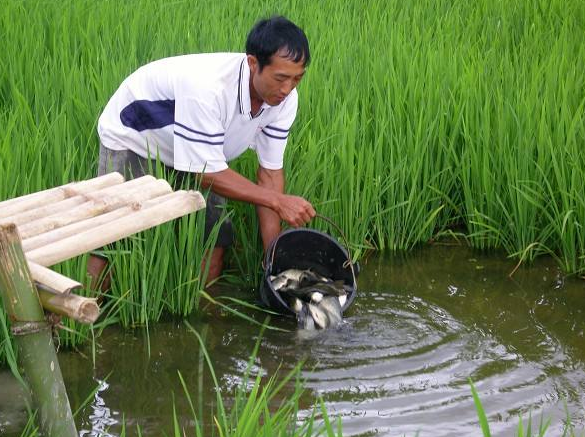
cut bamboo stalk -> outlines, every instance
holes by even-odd
[[[46,205],[62,201],[67,198],[123,183],[125,178],[119,173],[114,172],[95,178],[84,181],[71,183],[61,186],[7,200],[0,203],[0,220],[12,216],[13,216],[31,209],[35,209]]]
[[[40,299],[43,307],[50,312],[70,318],[84,324],[91,324],[95,322],[99,315],[99,307],[95,299],[79,296],[75,294],[63,294],[44,286],[37,288]]]
[[[177,191],[166,201],[158,204],[147,209],[143,209],[132,214],[78,234],[28,252],[26,258],[44,266],[50,266],[98,248],[133,234],[201,209],[205,207],[205,201],[201,193],[194,191]]]
[[[113,221],[119,218],[124,217],[136,211],[154,206],[169,199],[174,193],[170,193],[144,201],[135,201],[126,206],[118,208],[110,212],[93,217],[45,232],[26,239],[22,241],[23,250],[27,252],[65,238]]]
[[[54,214],[60,212],[68,210],[92,200],[114,195],[119,192],[134,189],[139,186],[149,183],[156,180],[153,176],[148,175],[124,183],[108,187],[98,190],[71,197],[61,201],[25,211],[15,215],[9,216],[0,220],[0,224],[14,223],[19,227],[19,231],[22,232],[21,226],[31,222]]]
[[[11,225],[0,226],[0,291],[6,312],[11,321],[11,328],[18,353],[19,364],[24,370],[27,385],[31,392],[35,407],[39,409],[37,419],[40,423],[41,433],[48,437],[76,437],[77,433],[56,353],[53,344],[51,331],[45,320],[38,293],[33,285],[25,257],[21,247],[17,226]]]
[[[70,294],[72,290],[74,290],[82,288],[82,284],[76,281],[58,273],[46,267],[40,265],[33,262],[29,261],[29,269],[33,279],[36,283],[56,292],[64,294]]]
[[[152,181],[128,188],[114,195],[106,196],[102,196],[92,195],[93,199],[69,210],[60,211],[50,216],[19,226],[19,230],[23,238],[29,238],[77,222],[106,213],[134,202],[158,197],[172,192],[170,185],[164,179],[157,180],[153,178]]]

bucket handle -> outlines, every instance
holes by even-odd
[[[357,281],[356,278],[353,264],[351,260],[351,256],[348,241],[345,235],[342,230],[334,221],[327,217],[317,213],[314,218],[319,218],[325,221],[334,227],[338,231],[342,238],[344,243],[347,254],[348,259],[344,262],[343,267],[344,268],[350,267],[352,275],[353,281],[353,286],[357,285]],[[270,268],[272,268],[278,240],[281,237],[278,235],[272,246],[272,251],[270,259]],[[267,266],[263,265],[265,271]]]

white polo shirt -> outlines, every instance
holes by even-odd
[[[270,106],[264,103],[256,116],[252,118],[249,88],[250,72],[245,53],[212,53],[187,55],[167,58],[152,62],[138,69],[123,82],[109,101],[99,119],[97,130],[104,147],[115,150],[128,149],[145,158],[159,156],[163,163],[178,170],[192,172],[216,172],[224,170],[228,167],[227,163],[250,148],[256,151],[260,165],[267,169],[280,169],[283,165],[283,157],[289,131],[295,119],[297,108],[297,94],[295,88],[279,106]]]

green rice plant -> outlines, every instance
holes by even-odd
[[[172,9],[155,0],[134,0],[114,5],[111,1],[70,0],[55,2],[17,0],[3,3],[0,12],[0,33],[4,44],[0,67],[0,200],[95,176],[98,150],[96,120],[111,94],[125,77],[141,65],[158,58],[194,52],[242,51],[247,31],[258,18],[276,13],[287,15],[307,31],[314,59],[299,87],[299,111],[284,158],[288,192],[309,198],[319,212],[341,226],[355,260],[371,249],[408,250],[444,232],[461,232],[472,246],[482,249],[501,248],[521,263],[551,253],[567,273],[585,274],[585,210],[584,163],[585,47],[582,43],[584,3],[557,0],[528,2],[490,1],[463,3],[450,0],[405,2],[373,0],[364,9],[362,1],[320,2],[317,8],[305,0],[264,0],[254,5],[206,0],[174,2]],[[190,251],[191,243],[200,244],[196,219],[189,218],[123,242],[111,249],[116,272],[121,281],[112,292],[116,317],[125,325],[144,324],[166,312],[182,316],[198,309],[200,297],[200,250]],[[257,285],[261,274],[262,247],[253,206],[235,202],[229,205],[237,239],[228,256],[229,279],[250,286]],[[257,164],[252,152],[232,164],[246,176],[255,179]],[[66,322],[76,333],[62,334],[65,345],[73,345],[89,333]],[[84,279],[83,265],[74,261],[59,267]],[[308,226],[337,234],[327,223],[315,219]]]
[[[20,435],[20,437],[36,437],[40,435],[39,433],[39,429],[35,422],[36,420],[36,413],[30,413],[26,424]]]
[[[578,109],[574,114],[568,114],[564,120],[565,127],[559,130],[568,133],[569,142],[562,153],[550,153],[549,174],[544,183],[548,201],[542,210],[546,221],[545,231],[551,234],[550,240],[551,252],[557,254],[560,263],[566,271],[581,274],[585,271],[585,235],[583,228],[585,217],[585,193],[578,182],[585,176],[583,166],[585,160],[582,153],[581,142],[576,136],[581,135],[577,132],[583,124],[583,112],[585,100],[580,102]]]
[[[545,191],[555,171],[550,165],[562,159],[563,170],[574,166],[563,158],[564,152],[573,149],[562,126],[580,116],[582,95],[575,87],[575,69],[564,50],[570,46],[581,56],[582,48],[575,46],[566,32],[579,24],[571,19],[563,23],[557,20],[558,5],[538,11],[511,10],[523,35],[506,34],[510,30],[504,26],[502,36],[510,38],[515,45],[503,52],[495,50],[487,55],[499,56],[497,60],[488,58],[487,68],[501,64],[501,68],[485,70],[469,69],[469,77],[484,96],[468,105],[469,110],[475,111],[475,124],[466,125],[468,142],[478,138],[473,132],[475,125],[483,134],[483,140],[466,149],[469,170],[462,174],[466,206],[475,246],[483,247],[503,246],[510,253],[525,257],[532,248],[536,251],[528,254],[529,258],[548,251],[558,251],[560,239],[552,241],[544,211],[552,197],[572,183],[553,184]],[[567,87],[576,93],[569,96],[563,87]],[[544,16],[549,20],[544,28]],[[480,102],[485,102],[480,113]]]
[[[0,365],[6,365],[8,360],[8,356],[14,357],[14,353],[13,344],[9,334],[9,326],[7,321],[6,312],[3,306],[0,306]],[[15,362],[16,362],[15,358],[11,358]]]
[[[17,349],[15,349],[12,340],[9,329],[9,325],[7,319],[7,315],[3,307],[0,307],[0,352],[0,364],[7,364],[15,378],[24,386],[25,386],[24,380],[20,374],[17,361]]]
[[[308,14],[299,2],[264,2],[257,10],[217,6],[208,1],[200,1],[199,13],[232,20],[237,24],[218,34],[212,26],[202,26],[195,32],[162,32],[174,14],[146,0],[140,5],[158,20],[147,27],[152,38],[137,37],[145,19],[130,6],[113,11],[105,2],[67,2],[45,11],[39,3],[25,9],[18,1],[3,16],[4,23],[21,16],[43,32],[17,33],[8,25],[5,36],[12,41],[3,71],[4,123],[19,138],[35,139],[31,148],[19,148],[16,155],[4,137],[2,151],[11,163],[37,162],[39,151],[49,157],[43,169],[28,165],[27,172],[9,171],[27,178],[23,183],[27,192],[86,173],[93,168],[95,115],[122,78],[139,65],[157,57],[189,51],[232,50],[240,48],[247,28],[259,14],[277,9],[296,18],[311,38],[315,59],[301,88],[299,119],[286,156],[290,191],[306,195],[323,214],[340,223],[357,254],[370,248],[406,249],[426,240],[452,222],[468,225],[473,245],[486,248],[504,246],[509,253],[531,258],[542,252],[543,206],[542,178],[552,173],[535,171],[535,164],[547,163],[552,149],[566,144],[565,133],[581,142],[582,126],[578,118],[583,76],[576,70],[584,50],[572,36],[579,27],[580,6],[561,7],[558,1],[532,8],[518,3],[484,2],[454,7],[448,1],[412,4],[371,2],[366,10],[353,2],[323,6],[323,14]],[[242,244],[236,247],[234,259],[240,273],[257,266],[260,252],[252,208],[236,206]],[[51,83],[36,84],[23,80],[49,68],[62,74],[50,76]],[[192,9],[180,2],[176,6],[186,22],[193,17]],[[254,176],[252,159],[242,165],[244,174]],[[0,188],[6,197],[17,193],[12,185]],[[572,130],[556,129],[572,119]],[[14,48],[26,45],[26,58]],[[107,33],[100,32],[105,23],[109,24]]]
[[[545,420],[542,414],[537,427],[533,432],[532,416],[530,412],[528,418],[525,423],[520,413],[516,436],[521,437],[531,437],[535,436],[542,437],[546,435],[551,423],[550,418]],[[469,382],[474,402],[478,417],[481,430],[484,437],[491,437],[491,432],[486,414],[476,389],[470,378]],[[575,437],[576,435],[568,411],[567,412],[567,417],[564,426],[562,437]]]
[[[208,241],[204,241],[203,231],[204,213],[182,217],[175,223],[169,223],[114,244],[110,256],[112,263],[112,273],[115,279],[112,283],[112,290],[107,297],[121,302],[117,316],[123,326],[144,325],[151,321],[157,321],[165,313],[185,316],[197,310],[206,275],[200,271],[205,252],[214,244],[217,233],[217,226]]]
[[[226,280],[251,287],[258,285],[262,271],[262,261],[263,257],[262,242],[258,227],[257,215],[253,206],[242,202],[233,202],[229,201],[228,206],[234,230],[234,242],[227,255],[226,264],[232,268],[225,276]],[[234,169],[256,182],[257,158],[250,150],[234,163]]]
[[[228,412],[221,395],[221,390],[212,365],[211,359],[205,348],[204,338],[187,322],[185,323],[188,329],[196,336],[215,385],[216,389],[216,407],[217,411],[213,419],[215,426],[211,435],[246,437],[244,436],[290,436],[335,435],[335,428],[341,436],[341,426],[334,427],[329,419],[327,411],[321,399],[318,403],[322,413],[323,423],[317,426],[315,410],[303,420],[299,416],[299,400],[304,391],[300,377],[301,362],[283,378],[277,381],[277,375],[273,375],[264,382],[261,373],[252,378],[251,372],[259,349],[262,336],[262,330],[251,354],[248,365],[241,382],[235,392],[231,410]],[[294,391],[282,399],[280,393],[282,389],[294,381]],[[195,416],[192,399],[184,381],[179,375],[193,415]],[[204,430],[199,426],[200,422],[196,420],[196,435],[204,435]],[[177,421],[175,421],[175,436],[181,436],[184,430],[179,429]]]

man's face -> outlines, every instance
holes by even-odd
[[[296,63],[290,59],[282,56],[277,52],[272,56],[270,64],[265,66],[261,72],[256,57],[252,55],[248,55],[248,63],[250,67],[251,77],[251,94],[253,98],[261,100],[271,106],[275,106],[281,103],[299,83],[305,72],[305,68],[302,61]]]

